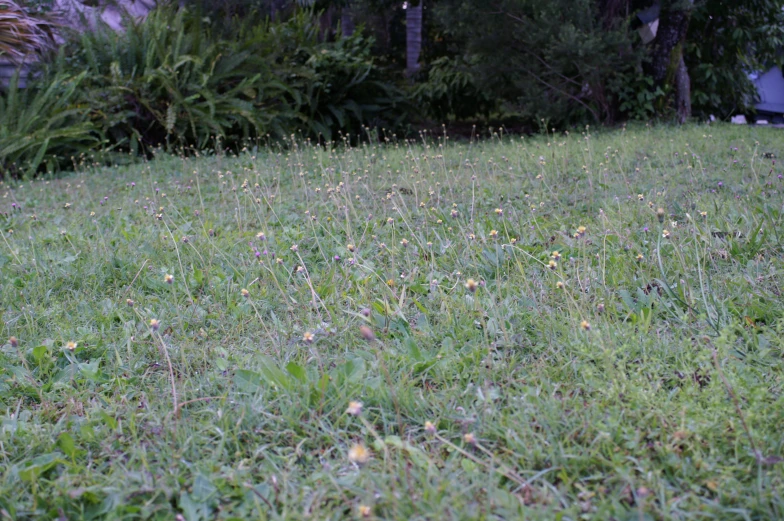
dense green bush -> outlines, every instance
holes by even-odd
[[[43,78],[26,89],[18,88],[19,73],[13,77],[7,90],[0,94],[0,177],[11,176],[33,175],[43,167],[50,171],[71,163],[71,158],[89,150],[100,143],[96,127],[89,121],[87,111],[79,102],[86,73],[75,75],[57,74]]]
[[[107,30],[84,34],[69,46],[55,65],[59,70],[86,70],[85,98],[92,120],[105,134],[112,144],[135,151],[139,146],[152,147],[164,144],[171,146],[205,148],[216,138],[225,143],[249,138],[274,130],[292,112],[285,102],[286,86],[272,70],[273,65],[239,36],[231,41],[213,37],[210,24],[190,11],[164,8],[152,12],[144,22],[131,25],[123,35]]]
[[[226,147],[266,135],[282,136],[300,129],[309,136],[330,140],[337,131],[358,132],[362,124],[378,123],[403,100],[394,88],[382,81],[370,55],[370,42],[360,34],[330,42],[319,42],[318,25],[312,15],[303,12],[283,23],[251,21],[214,24],[194,10],[163,8],[152,13],[144,22],[133,25],[123,34],[104,31],[82,35],[58,61],[57,67],[63,70],[87,70],[87,99],[93,120],[113,143],[132,150],[165,144],[169,146],[206,148],[214,138]]]
[[[542,119],[557,126],[587,121],[603,122],[612,120],[616,111],[612,92],[608,88],[609,79],[619,74],[631,74],[640,66],[639,54],[634,51],[631,31],[625,19],[609,20],[594,0],[555,0],[547,3],[534,0],[500,0],[493,3],[493,9],[481,9],[469,2],[458,0],[445,0],[438,5],[437,13],[444,26],[454,40],[465,42],[465,55],[471,58],[473,77],[478,78],[483,95],[500,100],[507,111],[516,113],[534,126]]]
[[[152,12],[143,22],[132,23],[122,35],[107,29],[75,36],[39,74],[28,91],[15,88],[0,94],[0,164],[5,172],[33,172],[47,162],[53,168],[90,147],[115,154],[148,152],[160,146],[173,150],[237,147],[250,140],[283,138],[296,132],[323,141],[334,140],[339,132],[356,135],[366,126],[396,126],[405,112],[405,96],[384,77],[371,58],[371,41],[358,32],[351,36],[325,42],[319,35],[318,18],[306,10],[280,23],[253,17],[240,20],[214,22],[196,10],[164,7]]]
[[[425,79],[413,89],[412,96],[414,103],[428,116],[442,122],[450,120],[464,120],[481,116],[487,116],[496,108],[497,103],[487,90],[483,89],[473,74],[472,69],[477,64],[465,63],[463,59],[444,56],[433,61],[428,67],[424,75]]]

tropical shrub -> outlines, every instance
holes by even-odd
[[[318,35],[319,26],[312,14],[302,13],[282,23],[250,17],[243,20],[214,22],[197,11],[164,7],[152,12],[144,22],[131,24],[124,34],[105,31],[83,34],[62,53],[52,67],[61,71],[88,71],[84,99],[93,122],[116,148],[133,152],[163,145],[176,149],[232,146],[265,136],[281,137],[301,129],[306,135],[330,140],[336,131],[359,132],[362,125],[380,122],[395,111],[401,99],[397,91],[383,80],[370,55],[370,41],[358,34],[332,42],[320,42]]]
[[[72,158],[92,149],[100,144],[99,134],[79,101],[81,97],[80,91],[86,76],[84,72],[78,75],[59,74],[48,76],[25,89],[18,88],[19,73],[12,78],[8,89],[0,94],[0,177],[13,176],[31,176],[43,168],[52,171],[70,164]]]

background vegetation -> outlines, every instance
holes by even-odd
[[[659,37],[646,46],[637,33],[638,14],[653,3],[641,0],[491,0],[427,0],[404,2],[385,0],[230,0],[186,3],[180,8],[163,5],[142,21],[127,20],[125,31],[70,31],[57,28],[57,13],[48,2],[28,2],[22,8],[6,0],[0,6],[0,57],[44,57],[40,70],[30,73],[25,94],[12,83],[0,92],[0,169],[4,175],[28,175],[72,165],[84,152],[93,151],[103,163],[123,163],[156,150],[235,150],[296,135],[322,142],[367,139],[369,130],[406,135],[445,124],[455,129],[494,126],[526,132],[591,124],[615,124],[632,119],[684,120],[690,116],[724,118],[749,109],[754,92],[747,73],[780,61],[784,18],[781,0],[727,2],[716,0],[661,0]]]

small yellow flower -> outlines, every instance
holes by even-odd
[[[584,226],[579,226],[577,229],[577,234],[580,238],[581,237],[586,233],[586,227]]]
[[[362,465],[368,462],[370,458],[370,452],[364,445],[360,444],[354,444],[349,450],[348,455],[349,461],[358,465]]]
[[[503,209],[499,208],[497,208],[493,211],[499,216],[502,216],[503,214]]]
[[[470,240],[475,240],[475,234],[471,233],[471,235],[470,233],[468,237],[469,239]]]
[[[580,326],[583,330],[588,331],[592,328],[591,327],[590,323],[585,320],[583,320],[580,325]]]
[[[174,279],[173,275],[169,274],[166,274],[164,278],[165,282],[168,284],[172,284]]]
[[[387,280],[386,283],[389,287],[394,287],[395,283],[394,279],[391,278]]]
[[[699,216],[703,217],[707,217],[707,213],[706,211],[702,211],[698,213],[701,215]]]
[[[670,237],[670,233],[667,229],[663,230],[662,235],[663,238],[668,238]]]
[[[348,251],[353,253],[356,250],[355,245],[351,244],[349,244],[348,243],[347,248]]]
[[[554,260],[550,260],[548,263],[548,267],[550,270],[554,270],[556,269],[558,265],[556,261]]]
[[[472,293],[476,292],[478,285],[477,281],[471,278],[470,278],[465,282],[465,286],[468,291]]]
[[[560,260],[561,256],[560,252],[556,250],[551,253],[551,258],[556,261]]]
[[[67,209],[71,207],[71,203],[65,203],[64,206],[65,209]]]
[[[70,341],[66,344],[66,348],[70,351],[73,352],[76,348],[77,347],[77,343],[72,341]]]
[[[409,242],[406,238],[402,239],[400,244],[404,247],[404,248],[408,246]]]
[[[636,261],[639,262],[641,262],[644,258],[644,256],[640,253],[638,253],[636,257]]]
[[[360,401],[351,401],[345,413],[352,415],[357,416],[362,413],[363,405]]]
[[[639,201],[643,201],[644,199],[644,195],[642,194],[638,194],[637,197]]]
[[[490,231],[490,237],[494,239],[497,238],[498,234],[498,231],[493,229],[493,230]]]
[[[247,289],[243,288],[242,288],[240,292],[242,297],[247,298],[249,297],[249,292]]]
[[[372,510],[370,506],[364,505],[359,505],[358,510],[359,517],[368,518],[372,515]]]
[[[556,284],[556,287],[559,289],[564,289],[565,285],[562,281],[558,281]]]

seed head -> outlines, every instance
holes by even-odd
[[[345,413],[352,415],[357,416],[362,413],[363,405],[360,401],[351,401]]]
[[[349,450],[348,455],[349,461],[358,465],[362,465],[368,462],[370,458],[370,452],[364,445],[360,444],[354,444]]]
[[[360,333],[364,340],[365,340],[369,342],[373,341],[375,339],[375,335],[373,331],[370,327],[364,325],[360,327]]]
[[[659,222],[663,224],[664,220],[666,213],[664,209],[660,207],[656,211],[656,216]]]

